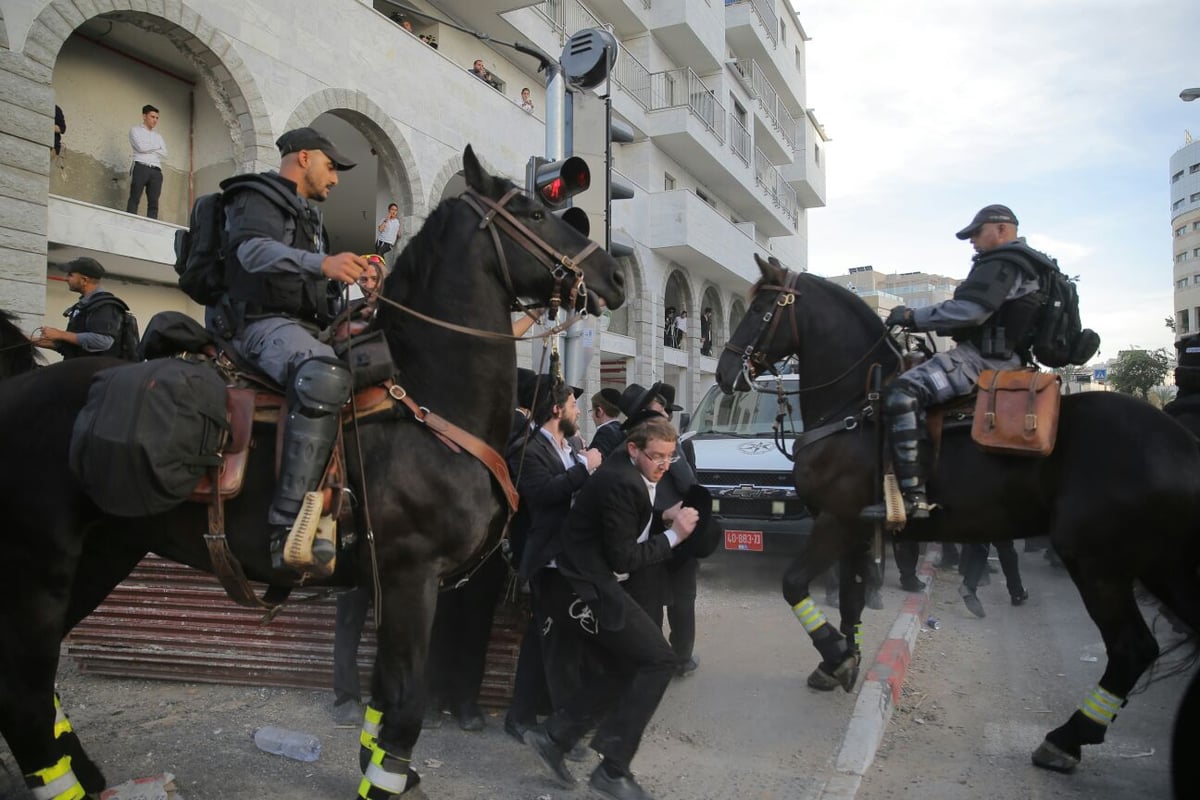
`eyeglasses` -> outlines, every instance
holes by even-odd
[[[678,462],[680,459],[680,455],[675,455],[660,457],[653,457],[651,456],[643,450],[638,450],[646,459],[659,468],[663,468],[667,467],[671,464]]]

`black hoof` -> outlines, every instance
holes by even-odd
[[[1032,754],[1032,762],[1035,766],[1062,773],[1070,773],[1074,771],[1080,762],[1080,758],[1071,755],[1047,740],[1044,740]]]
[[[825,663],[820,664],[810,675],[807,680],[807,686],[819,691],[832,691],[840,687],[847,692],[851,692],[857,680],[859,672],[859,658],[851,653],[835,668],[831,672]]]

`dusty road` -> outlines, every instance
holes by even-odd
[[[633,764],[643,785],[661,800],[803,800],[817,797],[829,776],[855,700],[854,693],[817,694],[805,687],[805,678],[817,662],[816,654],[778,592],[784,562],[757,554],[719,553],[701,569],[697,653],[702,665],[693,676],[673,682]],[[357,729],[335,727],[329,718],[329,694],[308,691],[218,686],[85,676],[66,663],[60,672],[60,695],[90,754],[101,763],[111,784],[164,771],[173,772],[185,800],[211,800],[288,797],[294,800],[353,798],[357,784]],[[566,793],[542,778],[533,755],[502,732],[502,716],[492,716],[482,733],[462,733],[453,722],[423,733],[414,758],[426,796],[443,800],[530,800],[588,795],[585,788]],[[273,724],[317,734],[324,744],[320,760],[310,765],[259,752],[250,740],[254,728]],[[903,598],[893,568],[888,574],[884,612],[869,612],[865,627],[868,653],[885,637]],[[0,799],[28,799],[8,750],[0,746]],[[596,761],[572,766],[583,782]]]
[[[1001,575],[993,575],[991,585],[978,590],[988,616],[980,620],[967,613],[957,593],[958,575],[942,573],[934,583],[930,606],[941,627],[920,634],[903,693],[876,758],[858,793],[859,800],[990,798],[994,800],[1027,800],[1031,798],[1111,798],[1117,800],[1158,800],[1171,797],[1169,777],[1170,731],[1187,678],[1179,676],[1154,684],[1120,712],[1103,745],[1085,748],[1083,761],[1073,776],[1051,773],[1031,766],[1030,754],[1049,730],[1062,723],[1100,678],[1104,662],[1103,644],[1067,574],[1049,567],[1040,554],[1022,554],[1023,580],[1032,598],[1024,607],[1012,608]],[[1160,619],[1156,630],[1161,645],[1177,640],[1169,625]],[[1143,612],[1152,622],[1156,609],[1143,606]]]

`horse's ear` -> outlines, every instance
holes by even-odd
[[[472,147],[468,144],[464,150],[463,157],[464,176],[468,186],[481,194],[488,196],[493,194],[492,190],[493,178],[484,170],[474,152]]]
[[[765,261],[757,252],[753,255],[762,275],[763,279],[769,279],[772,274],[772,265],[767,261]],[[776,261],[772,256],[770,261]]]

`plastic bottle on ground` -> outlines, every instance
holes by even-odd
[[[321,750],[321,740],[312,734],[270,726],[265,726],[255,730],[253,737],[256,746],[262,751],[283,756],[300,761],[309,762],[318,761]]]

